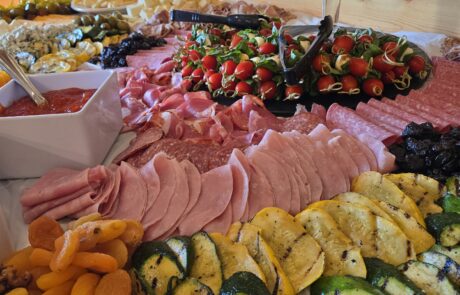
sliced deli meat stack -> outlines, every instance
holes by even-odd
[[[377,164],[374,156],[370,150],[366,147],[364,148],[362,143],[358,142],[352,138],[342,130],[336,129],[330,132],[339,139],[338,140],[343,148],[348,151],[353,160],[357,166],[359,173],[371,170],[377,170]],[[375,166],[371,164],[375,162]],[[369,160],[368,156],[371,158]]]
[[[380,101],[373,98],[371,98],[368,102],[367,104],[389,114],[392,114],[398,117],[408,123],[413,122],[420,124],[428,121],[426,119],[416,114],[411,113],[406,110],[394,106],[389,104],[386,104]]]
[[[183,220],[179,226],[179,233],[182,235],[190,235],[202,229],[207,224],[221,215],[226,209],[231,200],[233,189],[233,184],[232,171],[229,164],[213,169],[203,174],[201,178],[201,192],[198,202]]]
[[[356,112],[363,117],[379,126],[397,134],[401,134],[406,125],[411,122],[398,118],[397,116],[385,112],[368,104],[360,102],[356,108]]]
[[[242,219],[247,220],[248,216],[244,216],[249,212],[246,210],[248,207],[249,187],[250,177],[250,167],[247,159],[243,153],[238,149],[234,149],[229,159],[228,164],[231,166],[233,179],[233,190],[231,199],[232,215],[232,220],[235,221]]]
[[[357,114],[352,110],[348,108],[343,107],[336,103],[334,103],[329,107],[327,114],[327,124],[329,128],[338,128],[342,129],[351,135],[356,137],[362,134],[366,134],[373,137],[378,140],[382,142],[386,145],[390,145],[396,141],[398,137],[398,135],[392,133],[368,121]]]

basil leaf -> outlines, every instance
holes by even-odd
[[[278,66],[276,62],[271,59],[264,59],[257,63],[256,64],[256,68],[263,67],[269,70],[274,73],[276,73],[280,72],[280,68]]]
[[[378,46],[374,44],[369,44],[369,45],[366,51],[362,54],[363,58],[367,61],[369,61],[371,57],[373,57],[383,53],[383,50]]]

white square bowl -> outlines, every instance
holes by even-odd
[[[81,169],[101,163],[118,135],[122,125],[121,106],[116,75],[114,71],[99,71],[77,72],[55,74],[37,75],[29,76],[40,92],[44,93],[48,91],[75,87],[85,89],[98,89],[79,112],[73,113],[11,117],[0,117],[0,179],[25,178],[39,177],[52,168],[61,167],[77,169]],[[0,89],[0,104],[6,107],[16,100],[26,95],[23,89],[15,82],[11,81]]]

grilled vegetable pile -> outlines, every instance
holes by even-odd
[[[402,143],[395,144],[390,147],[390,151],[396,156],[396,162],[400,170],[425,174],[444,183],[449,175],[460,174],[460,128],[452,128],[447,132],[443,133],[436,131],[430,123],[417,124],[412,122],[406,126],[402,133],[403,141]]]
[[[227,234],[199,232],[190,237],[174,237],[164,241],[145,242],[134,254],[131,274],[136,283],[138,293],[149,294],[185,294],[185,290],[195,290],[196,294],[296,294],[310,286],[311,294],[457,294],[460,285],[459,246],[460,230],[457,234],[458,213],[446,212],[438,204],[450,203],[458,198],[459,184],[458,179],[452,179],[443,191],[436,180],[422,175],[409,173],[382,175],[376,172],[366,172],[357,177],[352,183],[352,191],[335,196],[332,200],[315,202],[294,217],[279,208],[264,208],[250,222],[233,224]],[[441,217],[432,222],[435,216]]]
[[[28,0],[26,1],[20,1],[20,4],[14,6],[2,7],[0,5],[0,18],[9,23],[10,22],[15,19],[24,19],[33,20],[37,16],[42,16],[50,14],[61,14],[65,15],[74,13],[70,6],[71,1],[67,0],[52,1],[32,0]]]

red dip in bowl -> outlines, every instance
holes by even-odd
[[[70,113],[79,112],[96,91],[96,89],[67,88],[65,89],[50,91],[42,94],[47,100],[48,104],[44,106],[37,106],[32,99],[28,95],[17,100],[8,107],[4,107],[0,105],[0,117],[27,116],[36,115]]]

